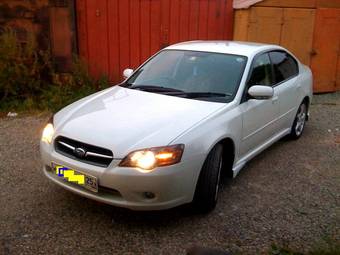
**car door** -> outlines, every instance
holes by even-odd
[[[269,53],[269,54],[273,67],[275,82],[274,86],[279,103],[279,109],[280,115],[278,121],[278,126],[281,132],[285,129],[290,128],[293,122],[296,112],[298,106],[300,102],[297,102],[299,94],[299,85],[298,76],[299,72],[298,67],[298,63],[291,55],[284,51],[273,51]]]
[[[263,100],[258,100],[250,98],[247,92],[250,87],[254,85],[261,85],[272,86],[274,82],[273,70],[268,53],[262,53],[254,58],[244,93],[244,96],[240,106],[242,113],[242,135],[240,147],[240,156],[242,157],[246,156],[256,149],[259,146],[274,136],[277,131],[277,119],[279,115],[279,107],[277,93],[274,87],[274,94],[271,99]]]

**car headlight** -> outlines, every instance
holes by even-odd
[[[183,153],[184,147],[183,143],[182,144],[174,145],[162,147],[157,147],[145,149],[134,151],[128,154],[121,162],[118,166],[127,167],[136,167],[143,171],[148,172],[152,170],[153,168],[158,167],[172,165],[180,162]]]
[[[43,130],[41,140],[46,143],[51,144],[53,136],[55,132],[53,124],[53,115],[48,121],[46,125]]]

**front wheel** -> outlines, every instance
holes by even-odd
[[[290,136],[292,139],[298,139],[302,135],[305,125],[307,117],[307,107],[306,102],[302,102],[302,104],[300,105],[298,110],[294,121],[292,127],[291,131]]]
[[[223,148],[221,144],[218,144],[211,150],[206,159],[203,165],[196,188],[194,197],[193,204],[196,209],[201,212],[208,212],[215,208],[217,202],[220,182],[221,172],[223,159],[222,156]]]

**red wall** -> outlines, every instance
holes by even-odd
[[[166,46],[177,42],[200,39],[205,40],[221,40],[232,39],[233,14],[232,0],[95,0],[76,0],[76,8],[78,39],[78,44],[80,56],[87,60],[91,73],[96,76],[107,74],[112,82],[118,82],[122,80],[122,71],[128,67],[135,68],[154,53]]]

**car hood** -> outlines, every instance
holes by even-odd
[[[224,103],[218,103],[188,99],[129,89],[118,86],[113,87],[90,96],[68,106],[56,114],[54,118],[56,130],[56,136],[61,135],[86,143],[110,149],[114,152],[114,158],[123,158],[130,152],[137,149],[159,146],[164,146],[170,144],[174,139],[197,123],[225,105]]]

